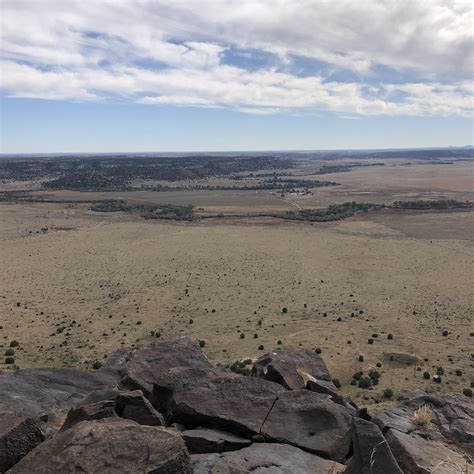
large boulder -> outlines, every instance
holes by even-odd
[[[305,390],[295,390],[280,393],[274,405],[264,423],[261,430],[261,434],[268,438],[279,442],[288,443],[319,455],[333,459],[339,462],[343,462],[349,453],[351,438],[351,428],[352,412],[346,408],[333,402],[328,396]]]
[[[430,435],[437,434],[441,437],[440,441],[453,443],[459,448],[467,452],[470,456],[474,458],[474,405],[471,400],[462,395],[454,394],[428,394],[422,391],[417,391],[401,401],[396,406],[373,419],[384,432],[391,428],[406,434],[414,432],[421,434],[422,428],[414,422],[414,412],[424,404],[430,409],[432,416],[431,421],[435,428]]]
[[[10,413],[2,413],[0,416],[0,472],[5,472],[45,439],[43,428],[43,424],[40,420],[32,418],[28,418]]]
[[[69,412],[61,430],[67,429],[80,421],[95,420],[110,417],[121,417],[135,421],[140,424],[155,426],[159,426],[164,425],[163,417],[156,411],[148,400],[143,395],[142,391],[123,391],[115,389],[110,389],[91,392],[73,408]]]
[[[203,353],[197,341],[193,341],[186,337],[182,337],[176,340],[155,342],[136,348],[123,348],[113,353],[101,369],[101,373],[113,376],[122,387],[133,390],[138,389],[142,390],[146,397],[150,397],[153,389],[153,384],[158,381],[161,375],[174,368],[204,369],[214,369],[212,365]]]
[[[108,388],[115,385],[115,381],[108,375],[71,369],[26,369],[13,372],[0,372],[0,413],[11,413],[22,416],[31,417],[47,416],[48,425],[54,429],[59,429],[63,422],[68,410],[87,394],[94,390]]]
[[[300,449],[289,445],[273,443],[257,443],[241,450],[217,454],[200,454],[191,456],[194,470],[194,474],[224,473],[241,474],[249,473],[266,474],[299,474],[314,473],[335,474],[344,472],[344,465],[305,452]]]
[[[450,474],[455,474],[463,472],[469,472],[468,467],[468,458],[440,442],[425,438],[415,433],[408,434],[394,429],[390,429],[385,433],[385,437],[396,460],[405,474],[429,474],[435,472]]]
[[[398,465],[388,445],[379,428],[373,422],[358,418],[353,418],[352,423],[352,437],[353,455],[344,474],[404,474]]]
[[[258,434],[279,393],[286,391],[280,385],[256,378],[230,375],[218,375],[204,371],[192,369],[173,369],[160,377],[160,383],[154,385],[152,400],[153,405],[162,412],[168,421],[181,424],[188,428],[194,428],[200,426],[205,426],[247,436]]]
[[[226,432],[205,428],[200,428],[192,430],[185,430],[180,433],[185,442],[189,452],[197,454],[202,453],[218,453],[237,450],[247,447],[251,444],[251,440]]]
[[[19,461],[9,472],[13,474],[49,474],[73,472],[101,473],[133,472],[148,473],[191,473],[190,458],[182,438],[176,432],[161,427],[140,425],[132,421],[118,418],[109,418],[104,420],[82,422],[44,442]]]
[[[310,380],[314,381],[319,380],[332,381],[329,372],[323,360],[313,351],[301,349],[280,348],[264,355],[255,362],[252,368],[252,375],[261,378],[278,383],[291,390],[301,389],[305,388],[308,381]]]

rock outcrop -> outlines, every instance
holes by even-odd
[[[133,349],[122,349],[111,355],[103,368],[93,373],[62,369],[34,369],[0,373],[0,472],[24,473],[105,472],[182,473],[310,473],[385,474],[444,472],[461,467],[465,470],[472,457],[474,415],[471,399],[460,395],[433,395],[418,391],[374,419],[339,394],[322,359],[311,351],[280,349],[260,358],[253,367],[253,376],[243,376],[213,366],[203,354],[200,345],[186,337],[173,341],[159,342]],[[417,409],[426,405],[432,418],[430,426],[421,426],[414,415]]]

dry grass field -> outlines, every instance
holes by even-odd
[[[342,392],[355,398],[362,405],[373,405],[385,388],[391,388],[397,396],[410,389],[463,391],[473,381],[473,260],[474,214],[469,211],[381,211],[336,222],[314,224],[245,218],[245,212],[263,209],[288,210],[296,205],[310,207],[349,200],[380,202],[423,197],[473,199],[473,166],[462,162],[449,165],[403,165],[368,168],[326,176],[343,184],[339,187],[315,189],[312,196],[299,196],[282,199],[267,192],[243,191],[135,192],[126,198],[174,204],[193,204],[209,212],[233,212],[244,217],[188,223],[147,221],[133,215],[120,213],[93,213],[86,204],[0,203],[0,350],[5,351],[13,340],[17,340],[16,363],[21,368],[37,366],[76,366],[89,368],[122,345],[140,344],[152,340],[151,331],[159,332],[162,339],[184,334],[207,341],[204,350],[211,360],[225,364],[247,357],[254,358],[282,344],[297,347],[319,348],[333,375],[342,382]],[[380,384],[370,391],[357,388],[349,384],[353,372],[374,368],[380,363]],[[441,385],[422,377],[424,371],[435,373],[438,367],[445,369]],[[81,198],[101,197],[98,193],[56,192],[47,194]],[[125,193],[106,193],[117,197]]]

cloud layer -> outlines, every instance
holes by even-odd
[[[470,116],[472,112],[474,57],[472,29],[474,18],[470,0],[337,1],[291,0],[266,1],[226,0],[179,1],[139,0],[108,1],[100,0],[2,0],[0,84],[4,96],[74,101],[114,101],[161,105],[228,108],[254,114],[334,112],[342,115]]]

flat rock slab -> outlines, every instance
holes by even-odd
[[[252,375],[261,378],[281,384],[286,388],[292,390],[305,388],[308,380],[319,380],[332,381],[329,372],[323,360],[313,351],[302,349],[298,350],[286,348],[281,348],[264,355],[255,362],[252,369]]]
[[[218,454],[197,454],[191,456],[194,470],[194,474],[207,474],[211,473],[240,474],[248,473],[261,474],[331,474],[342,473],[346,467],[341,464],[305,452],[293,446],[275,443],[256,443],[247,448],[235,451]]]
[[[351,428],[352,412],[346,408],[333,402],[328,396],[305,390],[295,390],[280,393],[261,430],[262,435],[276,441],[290,444],[335,460],[342,463],[348,454],[351,440]]]
[[[153,405],[159,407],[162,400],[168,395],[168,404],[172,411],[171,420],[190,428],[205,426],[247,436],[258,434],[279,393],[286,391],[280,385],[253,377],[233,376],[197,376],[195,370],[178,370],[169,372],[166,376],[161,377],[161,384],[154,387],[153,398]]]
[[[358,418],[353,418],[352,425],[352,433],[353,455],[344,474],[404,474],[398,465],[390,449],[388,444],[377,425],[372,422]]]
[[[470,471],[462,471],[469,465],[472,471],[472,464],[467,464],[467,458],[461,454],[451,449],[439,442],[425,439],[415,433],[409,434],[403,433],[394,429],[389,429],[385,434],[386,439],[396,460],[405,474],[429,474],[433,472],[437,472],[445,474],[457,474]]]
[[[248,439],[222,431],[205,428],[200,428],[192,430],[185,430],[180,433],[185,442],[189,452],[194,454],[209,453],[218,453],[237,450],[250,446],[252,441]]]
[[[37,419],[27,418],[10,413],[0,413],[0,472],[5,472],[15,464],[29,452],[46,439],[43,430],[43,423]]]
[[[94,390],[107,388],[115,385],[115,381],[109,376],[95,372],[89,372],[72,369],[26,369],[13,372],[0,372],[0,412],[7,412],[29,417],[37,417],[43,415],[48,415],[48,425],[56,429],[61,426],[67,411],[72,407],[88,393]]]
[[[92,473],[169,473],[191,473],[190,458],[182,438],[174,431],[165,428],[140,425],[132,421],[118,418],[110,418],[105,420],[80,422],[68,430],[57,434],[54,438],[44,442],[26,456],[8,472],[15,474],[48,474],[81,472]]]

